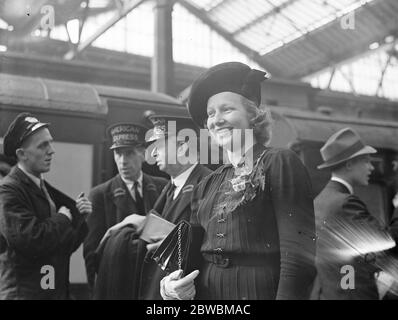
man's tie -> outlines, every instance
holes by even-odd
[[[43,178],[40,182],[41,188],[46,197],[48,202],[49,202],[51,214],[52,215],[56,213],[56,208],[55,204],[51,198],[46,187],[45,186]]]
[[[145,208],[143,199],[140,194],[138,189],[138,185],[139,185],[138,181],[135,181],[133,185],[133,189],[135,197],[136,207],[137,205],[138,214],[143,215],[145,215]]]
[[[164,210],[168,208],[169,206],[173,201],[175,191],[176,187],[174,183],[172,182],[171,182],[169,187],[166,193],[166,201],[164,206]]]

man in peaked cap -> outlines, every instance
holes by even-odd
[[[91,212],[91,203],[82,195],[75,201],[50,185],[43,179],[42,174],[49,171],[54,151],[48,123],[43,123],[29,113],[23,113],[18,115],[9,127],[4,138],[4,152],[7,157],[16,159],[17,164],[3,180],[0,187],[0,299],[68,299],[69,269],[69,262],[70,256],[81,244],[87,232],[84,214]]]
[[[147,245],[150,251],[157,247],[159,239],[153,239],[150,244],[140,238],[142,222],[130,215],[125,220],[111,228],[111,233],[107,240],[101,242],[98,250],[102,256],[94,292],[94,299],[142,299],[147,298],[149,293],[159,296],[159,285],[160,279],[157,280],[157,290],[152,291],[152,279],[155,279],[157,268],[156,264],[148,262],[150,253],[148,253]],[[207,169],[198,166],[196,158],[194,163],[180,164],[175,162],[172,171],[165,170],[173,178],[175,174],[186,173],[180,177],[183,184],[179,184],[178,197],[173,199],[175,194],[170,181],[165,187],[154,205],[155,210],[151,210],[150,213],[158,214],[172,222],[176,222],[181,218],[188,219],[190,212],[190,199],[193,188],[204,172],[209,173]],[[191,129],[195,127],[189,118],[179,119],[160,116],[154,116],[150,118],[157,125],[146,134],[146,142],[152,144],[147,151],[152,150],[157,141],[171,136],[175,136],[180,129]],[[173,129],[169,130],[168,124],[165,118],[175,121],[172,125]],[[167,202],[168,216],[162,215]],[[179,149],[174,144],[174,160]],[[113,273],[114,268],[118,270],[117,274]],[[116,261],[113,265],[110,261]],[[196,137],[195,132],[191,131]]]
[[[369,256],[374,252],[386,250],[395,244],[379,223],[369,212],[364,202],[355,195],[354,190],[355,186],[368,186],[370,173],[374,170],[370,160],[370,154],[377,153],[374,148],[364,144],[357,133],[350,128],[345,128],[332,135],[321,149],[321,155],[324,162],[317,167],[321,169],[329,169],[331,173],[331,179],[323,190],[316,198],[314,203],[318,238],[316,264],[318,275],[319,286],[317,294],[320,299],[346,300],[367,299],[379,299],[374,275],[376,268],[370,262]],[[351,285],[346,287],[342,278],[345,274],[341,269],[347,265],[352,266],[354,271]]]
[[[191,200],[194,188],[204,178],[212,172],[209,169],[198,162],[198,143],[199,131],[197,127],[190,118],[161,115],[153,115],[148,118],[153,123],[154,127],[147,136],[147,141],[151,144],[148,149],[160,169],[170,175],[171,181],[166,185],[154,207],[154,211],[159,214],[165,219],[175,224],[183,220],[189,221],[191,214]],[[143,266],[143,270],[141,278],[140,295],[139,299],[152,300],[161,300],[160,291],[160,281],[167,274],[158,267],[154,261],[147,259]],[[148,245],[148,257],[157,248],[160,242]]]
[[[182,205],[178,210],[174,210],[177,204],[174,200],[179,199],[179,195],[185,194],[186,190],[192,191],[191,188],[186,188],[187,185],[196,185],[200,180],[211,172],[208,168],[198,163],[198,146],[199,130],[189,117],[182,117],[155,115],[150,117],[150,119],[154,125],[153,132],[147,139],[148,142],[152,143],[148,148],[159,169],[170,175],[171,179],[162,193],[154,208],[165,218],[171,222],[175,223],[182,219],[189,220],[190,215],[190,211],[184,212],[187,207],[187,202],[181,203]],[[172,201],[174,208],[168,208]],[[167,192],[170,195],[166,197]],[[167,201],[163,202],[167,197]],[[189,198],[183,199],[187,201]]]
[[[147,129],[141,125],[130,123],[120,123],[112,126],[107,130],[112,144],[110,148],[113,152],[114,159],[119,173],[116,176],[92,189],[89,197],[93,204],[93,212],[88,217],[87,221],[89,229],[88,235],[84,243],[84,254],[89,286],[93,290],[96,270],[96,263],[95,252],[97,248],[108,229],[124,221],[131,220],[142,222],[146,214],[153,206],[167,182],[165,178],[153,177],[142,172],[142,165],[145,159],[145,149],[146,145],[145,136]]]

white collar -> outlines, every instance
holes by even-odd
[[[27,171],[19,162],[17,165],[19,169],[25,173],[39,188],[40,189],[41,189],[41,185],[42,175],[40,175],[40,178],[35,176]]]
[[[120,174],[121,179],[125,182],[124,183],[129,187],[129,190],[131,189],[130,187],[132,187],[134,185],[135,181],[131,180],[124,179]],[[138,183],[138,187],[140,188],[142,187],[143,179],[143,174],[141,170],[140,173],[140,174],[137,180],[136,180]]]
[[[194,169],[198,163],[196,163],[194,164],[186,170],[177,176],[178,177],[171,178],[172,183],[176,186],[176,189],[180,189],[185,183],[191,173]]]
[[[345,180],[336,176],[332,176],[331,180],[334,181],[338,182],[342,184],[349,190],[350,194],[351,194],[355,193],[353,191],[353,187]]]
[[[246,155],[247,151],[254,147],[254,141],[248,141],[250,142],[244,145],[243,154],[242,152],[242,148],[234,151],[227,150],[227,154],[230,162],[234,167],[237,167],[241,162],[244,156]]]

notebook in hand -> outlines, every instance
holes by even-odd
[[[151,242],[151,239],[158,238],[163,238],[167,236],[171,232],[175,226],[174,224],[160,217],[153,209],[147,216],[143,229],[140,236],[141,239],[147,242]]]

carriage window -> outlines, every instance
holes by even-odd
[[[93,145],[58,142],[54,142],[53,144],[55,152],[52,163],[51,170],[45,177],[49,182],[74,199],[80,192],[84,192],[87,195],[92,186],[93,172]]]
[[[51,184],[74,199],[77,197],[80,192],[84,192],[87,196],[92,186],[93,176],[93,146],[88,144],[67,143],[61,142],[54,142],[55,155],[53,159],[51,170],[45,177]],[[70,279],[71,283],[83,283],[87,282],[83,256],[82,253],[82,246],[71,256],[70,269]]]

